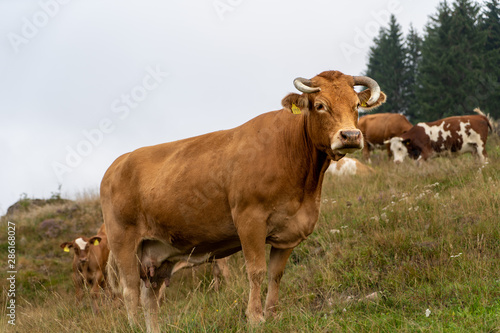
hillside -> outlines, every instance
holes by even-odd
[[[433,159],[419,167],[410,161],[396,166],[381,152],[372,157],[376,174],[369,176],[354,176],[341,179],[328,175],[324,184],[321,214],[314,233],[293,251],[282,281],[279,317],[249,331],[261,332],[433,332],[448,331],[499,332],[500,326],[500,138],[491,136],[488,143],[489,164],[481,167],[471,155]],[[70,276],[72,255],[62,251],[59,244],[80,235],[93,236],[103,220],[97,195],[85,195],[75,201],[61,201],[14,211],[1,219],[0,252],[7,258],[7,221],[16,224],[17,314],[15,332],[130,332],[124,307],[119,300],[104,300],[101,314],[93,314],[87,300],[81,305],[75,304],[74,291]],[[240,253],[230,257],[231,276],[218,293],[213,290],[212,279],[208,264],[193,270],[185,270],[175,276],[166,292],[167,299],[161,310],[161,324],[165,332],[246,332],[245,312],[248,290],[244,262]],[[2,288],[0,332],[7,326],[6,305],[8,284],[5,268],[0,274]]]

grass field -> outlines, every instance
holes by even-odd
[[[295,249],[289,261],[281,284],[279,316],[255,328],[247,326],[244,314],[249,290],[241,252],[230,258],[231,275],[218,293],[214,289],[209,265],[201,266],[194,270],[185,270],[175,276],[166,292],[166,301],[161,309],[161,326],[164,332],[500,332],[500,139],[492,136],[488,141],[489,165],[481,166],[469,155],[452,158],[437,158],[419,166],[410,161],[396,166],[380,153],[372,157],[375,175],[337,178],[328,175],[324,182],[321,214],[314,233]],[[94,234],[102,222],[99,201],[96,195],[83,195],[75,202],[60,202],[19,212],[1,220],[0,254],[7,258],[7,220],[16,223],[17,276],[16,297],[16,327],[8,326],[6,312],[7,290],[6,269],[0,272],[2,289],[0,331],[37,332],[130,332],[124,307],[119,300],[103,299],[101,314],[93,314],[88,300],[78,306],[75,302],[74,290],[70,277],[72,255],[61,251],[59,244],[81,234],[89,236]]]

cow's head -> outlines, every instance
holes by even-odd
[[[304,113],[306,118],[308,135],[316,148],[324,152],[334,160],[338,160],[345,155],[363,147],[363,137],[361,131],[357,128],[358,116],[358,107],[369,111],[385,102],[386,97],[376,82],[371,78],[360,76],[349,76],[336,71],[326,71],[310,79],[296,78],[293,85],[304,94],[291,93],[282,100],[283,107],[293,113]],[[356,85],[368,87],[368,89],[358,93],[353,89]]]
[[[66,242],[59,245],[66,252],[70,252],[70,249],[73,248],[75,257],[80,263],[85,263],[88,261],[90,246],[97,246],[101,240],[101,237],[96,236],[89,238],[84,237],[80,237],[76,239],[71,242]]]
[[[420,149],[412,142],[411,138],[398,137],[394,137],[389,140],[384,141],[384,144],[389,144],[389,147],[394,157],[394,162],[399,163],[403,162],[405,158],[409,156],[414,159],[418,159],[420,157],[421,153]]]

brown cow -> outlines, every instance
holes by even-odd
[[[363,159],[371,164],[370,155],[370,151],[374,150],[374,148],[384,148],[385,145],[390,159],[391,153],[389,146],[384,143],[387,140],[391,139],[392,137],[399,136],[414,126],[409,122],[405,116],[395,113],[379,113],[367,115],[359,118],[358,128],[362,131],[364,138]]]
[[[104,223],[100,228],[96,236],[89,238],[83,236],[79,237],[72,241],[63,243],[59,246],[66,252],[69,252],[72,247],[74,249],[73,268],[72,278],[75,285],[77,301],[81,301],[83,296],[83,287],[90,288],[92,299],[92,307],[94,312],[98,312],[97,299],[100,288],[105,288],[106,278],[106,264],[108,260],[109,252],[105,226]]]
[[[466,116],[456,116],[442,119],[434,122],[420,123],[414,126],[407,132],[398,137],[395,137],[387,141],[394,156],[394,162],[401,163],[407,155],[416,160],[424,160],[444,152],[463,153],[469,152],[477,155],[481,163],[485,163],[487,158],[487,153],[485,149],[488,134],[488,130],[491,126],[487,118],[483,115],[470,115]]]
[[[257,324],[276,311],[279,284],[290,252],[313,231],[319,215],[321,191],[324,174],[332,159],[338,160],[347,154],[363,147],[362,133],[357,129],[358,107],[374,108],[386,100],[376,81],[366,77],[353,77],[334,71],[326,71],[310,79],[298,78],[294,80],[295,87],[304,94],[291,93],[282,100],[283,109],[263,114],[234,129],[215,132],[179,141],[141,148],[121,156],[107,170],[101,184],[101,202],[114,266],[116,265],[130,322],[135,323],[140,298],[143,303],[148,331],[158,332],[158,306],[155,298],[163,281],[185,261],[196,264],[225,257],[243,249],[250,286],[249,299],[246,314],[250,323]],[[268,291],[264,309],[261,302],[261,286],[266,273],[266,243],[271,245],[268,272]],[[357,84],[370,88],[358,93],[352,88]]]

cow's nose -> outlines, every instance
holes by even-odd
[[[86,262],[89,260],[86,258],[80,258],[80,262]]]
[[[341,130],[340,133],[341,139],[344,144],[349,145],[359,145],[361,141],[361,131],[359,130]]]
[[[361,135],[361,131],[357,130],[342,130],[340,133],[341,136],[343,140],[350,141],[354,141],[359,140]]]

